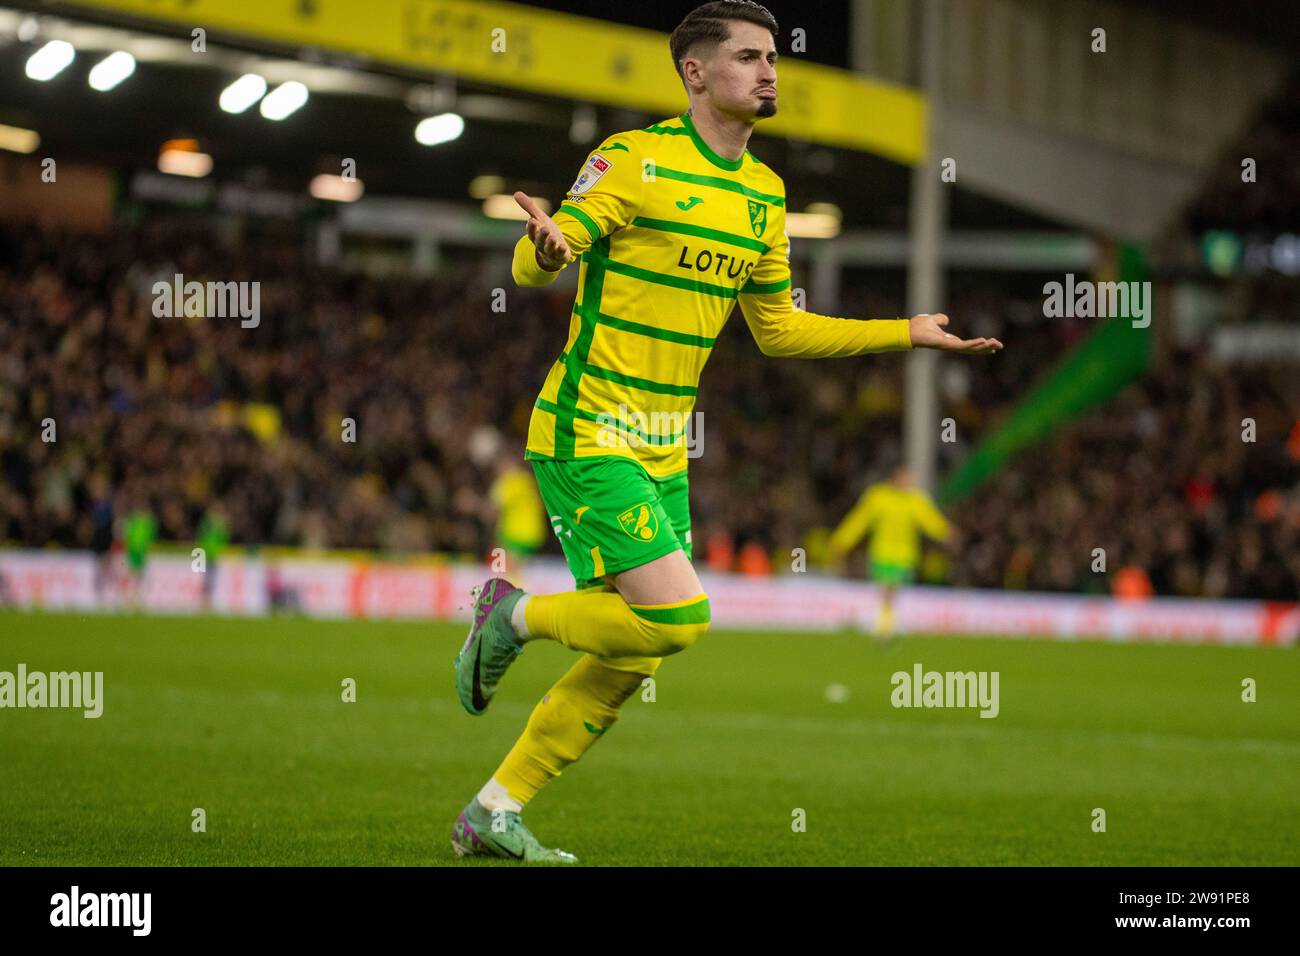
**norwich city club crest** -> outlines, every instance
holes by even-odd
[[[635,539],[646,542],[652,541],[656,536],[659,529],[656,513],[646,503],[641,503],[618,515],[618,521],[625,532]]]
[[[767,205],[753,200],[748,200],[748,210],[752,228],[755,236],[761,238],[766,227],[767,215]]]

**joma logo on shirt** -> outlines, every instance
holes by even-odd
[[[729,278],[747,278],[756,264],[756,260],[744,260],[739,257],[708,249],[703,249],[693,255],[689,246],[683,246],[677,264],[679,268],[720,276],[725,273]]]

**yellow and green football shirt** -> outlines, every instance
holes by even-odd
[[[748,151],[732,162],[716,154],[699,135],[688,113],[645,128],[611,135],[588,157],[554,218],[581,267],[566,347],[546,378],[532,413],[525,458],[562,459],[617,456],[634,458],[656,479],[687,471],[685,432],[694,405],[701,373],[717,338],[738,301],[761,351],[773,356],[832,357],[911,348],[907,320],[855,320],[822,316],[793,309],[784,182]],[[559,275],[537,265],[534,246],[525,234],[515,248],[512,273],[519,286],[546,286]]]
[[[869,486],[830,537],[829,550],[833,558],[850,552],[866,535],[870,534],[869,559],[874,563],[914,568],[920,558],[920,536],[924,534],[936,540],[944,540],[949,535],[950,525],[928,496],[920,490],[899,487],[887,481]]]

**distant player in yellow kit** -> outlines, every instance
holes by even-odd
[[[868,487],[831,536],[828,550],[832,562],[839,562],[869,535],[868,557],[871,579],[881,587],[881,601],[875,624],[876,637],[884,641],[892,640],[894,628],[894,603],[898,587],[913,580],[920,559],[922,534],[939,542],[947,540],[952,532],[951,526],[925,492],[915,487],[911,474],[905,467],[895,468],[889,482],[879,482]]]
[[[965,339],[946,331],[946,315],[864,321],[810,313],[793,307],[784,182],[778,174],[746,149],[756,122],[777,113],[776,22],[767,8],[746,0],[717,0],[691,12],[669,38],[673,63],[690,99],[688,110],[641,129],[614,133],[589,153],[553,219],[522,191],[514,197],[530,218],[515,251],[511,272],[518,286],[548,286],[570,263],[581,262],[568,336],[534,404],[525,452],[578,591],[552,594],[527,594],[503,578],[491,578],[476,591],[472,626],[456,663],[457,696],[469,714],[485,713],[507,668],[532,640],[556,641],[582,655],[543,697],[513,748],[453,823],[451,841],[456,854],[490,855],[527,861],[574,862],[574,854],[542,845],[521,821],[521,810],[540,790],[607,734],[623,705],[667,656],[689,648],[709,630],[711,605],[693,566],[685,434],[705,362],[737,304],[763,355],[825,359],[925,347],[981,355],[1002,348],[997,339]]]
[[[498,515],[494,546],[505,550],[506,567],[512,575],[521,573],[524,563],[528,557],[538,552],[544,543],[547,527],[544,507],[537,491],[535,479],[519,465],[513,454],[503,453],[498,464],[498,474],[490,490],[490,497]]]

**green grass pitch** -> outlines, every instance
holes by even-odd
[[[538,837],[596,865],[1189,865],[1300,864],[1300,668],[1294,650],[906,637],[885,651],[849,634],[766,634],[711,631],[702,642],[660,667],[653,702],[630,699],[618,725],[536,799],[524,816]],[[486,865],[454,858],[447,839],[452,820],[510,748],[537,699],[575,658],[560,645],[536,641],[513,667],[487,715],[471,719],[456,703],[451,664],[465,633],[461,625],[0,614],[0,669],[104,671],[104,715],[96,721],[71,710],[0,709],[0,865]],[[889,677],[919,662],[928,670],[999,671],[1000,715],[982,720],[975,710],[894,709]],[[832,704],[825,692],[832,683],[848,687],[848,700]],[[1240,700],[1245,677],[1257,680],[1257,703]],[[192,809],[206,811],[207,833],[191,832]],[[357,702],[341,701],[341,681],[355,678]],[[1094,807],[1106,811],[1106,833],[1092,832]],[[796,808],[806,812],[805,832],[792,829]]]

